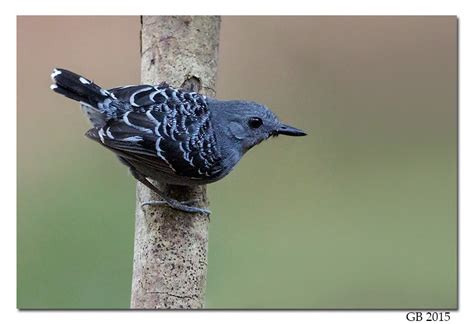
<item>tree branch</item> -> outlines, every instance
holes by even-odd
[[[137,196],[131,308],[203,308],[207,274],[208,234],[208,216],[201,214],[191,214],[177,211],[166,206],[147,206],[142,209],[140,205],[143,201],[160,200],[158,196],[141,183],[137,183]],[[148,84],[157,84],[164,81],[175,87],[179,86],[194,91],[198,90],[207,95],[214,96],[216,79],[220,21],[220,17],[188,16],[168,17],[158,16],[142,16],[141,49],[142,59],[141,66],[142,82]],[[205,186],[189,187],[171,186],[152,182],[160,189],[169,196],[181,201],[196,200],[195,206],[204,208],[208,206]]]

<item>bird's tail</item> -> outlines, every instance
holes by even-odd
[[[111,114],[111,110],[110,103],[116,99],[114,95],[108,91],[100,87],[91,81],[77,74],[67,70],[56,68],[50,76],[55,83],[50,86],[52,90],[69,98],[80,102],[83,109],[88,118],[95,127],[102,127],[105,123],[107,116]]]

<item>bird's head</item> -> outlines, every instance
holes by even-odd
[[[234,143],[238,143],[241,149],[242,155],[251,148],[269,137],[280,135],[297,136],[303,136],[307,134],[298,129],[280,122],[276,115],[265,106],[254,102],[244,101],[216,101],[211,103],[211,107],[216,108],[211,110],[211,114],[216,115],[214,118],[222,132]]]

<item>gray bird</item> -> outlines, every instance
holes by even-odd
[[[79,102],[93,127],[86,132],[86,136],[116,153],[121,162],[128,166],[133,176],[139,181],[160,195],[166,204],[175,209],[193,213],[199,212],[210,213],[205,209],[189,206],[189,202],[180,202],[165,195],[146,178],[152,179],[162,183],[185,186],[208,184],[223,178],[232,170],[247,151],[267,138],[278,135],[301,136],[306,135],[303,131],[281,123],[272,111],[263,105],[247,101],[222,101],[196,93],[174,88],[165,83],[156,86],[148,85],[136,85],[119,87],[107,90],[100,87],[84,77],[64,69],[53,69],[51,90]],[[143,204],[158,204],[163,202],[147,202]]]

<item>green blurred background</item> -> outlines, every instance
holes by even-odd
[[[250,99],[266,104],[284,121],[307,131],[307,138],[276,138],[250,151],[231,175],[208,188],[213,212],[210,227],[208,282],[206,308],[457,308],[457,19],[453,17],[222,17],[217,97]],[[18,225],[17,229],[18,285],[17,304],[19,308],[129,308],[133,249],[135,181],[110,152],[82,136],[89,127],[77,104],[49,91],[51,68],[64,67],[80,73],[106,87],[139,83],[139,17],[18,17]]]

